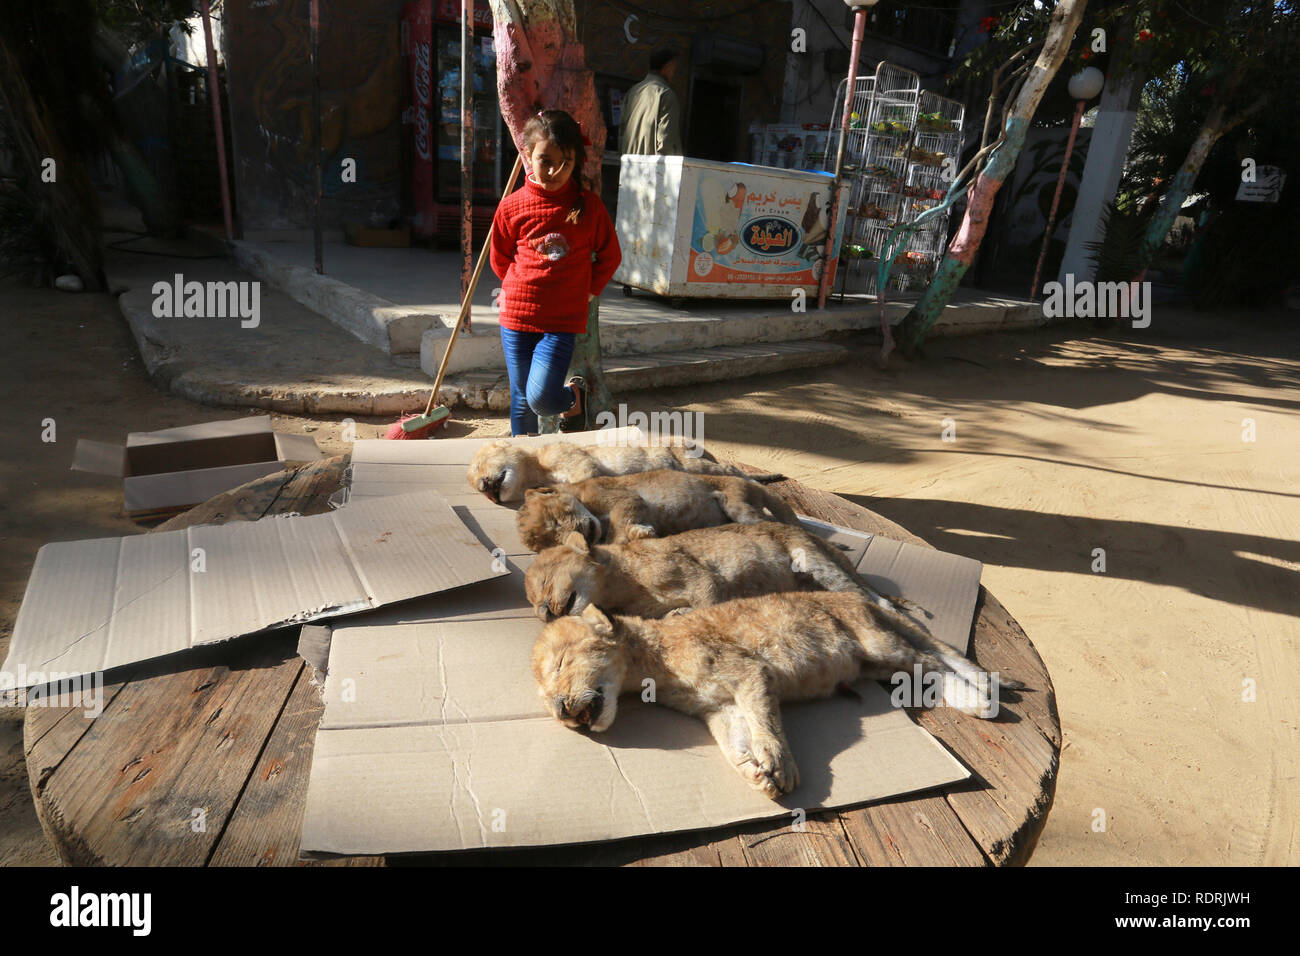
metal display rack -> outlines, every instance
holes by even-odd
[[[849,189],[848,210],[841,254],[840,292],[877,293],[879,263],[877,258],[891,229],[899,222],[910,222],[942,200],[958,169],[965,108],[958,102],[921,89],[919,73],[881,61],[873,76],[860,76],[854,80],[850,127],[846,132],[843,178]],[[910,291],[924,288],[934,275],[946,244],[949,210],[926,221],[896,255],[886,283],[890,291]],[[838,142],[848,79],[840,83],[833,108],[829,143]],[[833,164],[834,150],[827,148],[828,163]]]

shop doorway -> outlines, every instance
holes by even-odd
[[[739,84],[706,76],[693,77],[691,90],[689,121],[684,147],[687,156],[730,163],[748,158],[739,154],[742,89]]]

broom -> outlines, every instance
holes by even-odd
[[[485,262],[488,257],[491,240],[491,231],[483,246],[462,302],[459,314],[445,349],[425,411],[422,415],[406,415],[389,428],[384,437],[389,440],[401,440],[424,439],[450,419],[450,410],[444,406],[434,407],[455,343],[463,326]],[[522,165],[522,155],[518,155],[503,194],[503,199],[512,192]]]

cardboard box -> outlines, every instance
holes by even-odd
[[[436,492],[425,492],[360,502],[324,515],[281,517],[125,537],[46,544],[38,553],[3,668],[17,686],[44,683],[50,672],[85,674],[271,628],[347,614],[508,574]]]
[[[304,462],[317,460],[323,456],[313,437],[275,433],[269,416],[255,416],[231,420],[211,422],[156,431],[130,433],[124,446],[82,439],[77,442],[72,469],[123,478],[125,512],[135,518],[179,512],[254,479],[282,470],[288,461]]]
[[[403,853],[575,843],[712,827],[791,813],[789,809],[845,806],[943,786],[968,778],[967,769],[903,711],[892,707],[886,690],[876,681],[856,684],[861,700],[839,698],[782,706],[783,719],[801,774],[801,787],[778,803],[752,791],[725,761],[703,722],[632,696],[620,698],[619,717],[609,732],[593,736],[569,730],[544,712],[530,668],[530,650],[542,627],[523,595],[523,575],[532,557],[517,540],[513,510],[467,491],[463,470],[484,439],[442,443],[357,442],[348,492],[354,504],[420,485],[441,489],[481,542],[505,560],[510,575],[377,611],[336,625],[328,639],[314,635],[312,657],[329,662],[324,676],[326,707],[316,740],[301,847],[304,855]],[[804,518],[805,526],[837,543],[876,587],[923,603],[936,615],[927,623],[938,638],[965,650],[978,591],[980,563]]]

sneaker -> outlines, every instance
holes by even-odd
[[[576,392],[581,405],[581,411],[569,417],[560,417],[558,424],[560,432],[565,433],[578,432],[587,430],[589,391],[585,379],[579,376],[574,376],[566,384]]]

